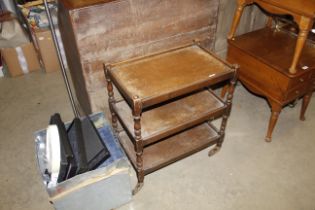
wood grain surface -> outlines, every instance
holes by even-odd
[[[141,118],[141,124],[142,138],[144,145],[147,145],[187,128],[205,121],[211,118],[215,118],[222,115],[226,110],[225,104],[213,94],[206,90],[200,92],[168,103],[143,112]],[[116,112],[122,122],[126,126],[128,133],[134,138],[133,131],[134,122],[133,124],[132,110],[126,102],[123,101],[116,104]]]
[[[180,133],[162,141],[155,145],[151,145],[144,149],[143,156],[143,165],[144,173],[148,174],[152,172],[170,164],[174,162],[190,155],[203,149],[216,143],[219,137],[218,133],[211,128],[207,123],[205,123],[200,125],[181,133]],[[133,165],[136,166],[136,156],[134,151],[134,147],[126,133],[123,132],[119,134],[121,143]]]
[[[211,85],[210,83],[218,82],[215,78],[222,80],[226,77],[222,77],[222,75],[226,75],[231,78],[234,74],[234,71],[232,70],[222,62],[196,45],[181,48],[164,53],[146,57],[139,60],[124,63],[113,66],[109,73],[117,88],[123,90],[120,92],[125,93],[127,101],[131,103],[133,97],[138,96],[142,101],[144,107],[158,103],[157,100],[164,101],[177,96],[190,92],[192,87],[203,87]]]

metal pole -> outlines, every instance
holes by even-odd
[[[69,82],[65,67],[62,59],[60,47],[59,47],[57,38],[54,25],[52,19],[50,11],[48,5],[47,0],[44,0],[44,2],[45,8],[49,23],[54,44],[56,48],[58,59],[62,72],[67,91],[71,104],[73,111],[75,117],[79,117],[79,113],[77,107],[76,107],[73,95]]]

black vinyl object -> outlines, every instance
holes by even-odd
[[[76,173],[77,167],[76,160],[75,162],[73,151],[69,141],[66,129],[64,124],[59,114],[57,113],[52,116],[50,120],[50,124],[53,125],[51,124],[57,125],[59,134],[60,142],[60,150],[61,158],[60,169],[58,178],[57,182],[59,183],[65,180],[70,176],[74,176]]]
[[[87,117],[82,120],[75,118],[68,129],[68,135],[78,167],[76,175],[77,174],[83,173],[89,170],[93,170],[98,166],[110,156],[110,154],[100,137],[97,130],[94,125],[88,117]]]
[[[98,133],[98,132],[93,123],[88,117],[81,119],[75,117],[68,129],[66,130],[65,126],[61,119],[60,115],[57,113],[52,116],[49,123],[57,125],[59,134],[60,142],[60,167],[59,174],[57,182],[59,183],[76,175],[92,170],[96,168],[110,156],[109,152]]]
[[[74,157],[77,164],[77,171],[76,169],[75,175],[83,173],[87,171],[88,171],[88,169],[86,157],[86,151],[84,147],[85,146],[83,138],[83,132],[81,124],[81,120],[79,118],[75,118],[71,124],[67,131],[69,140],[72,148],[73,150]],[[70,177],[67,178],[71,178],[71,175]]]
[[[90,170],[92,170],[96,168],[104,161],[110,156],[110,154],[108,150],[104,144],[99,134],[92,121],[87,117],[81,121],[81,122],[83,134],[84,146],[86,150],[86,158],[89,171]]]

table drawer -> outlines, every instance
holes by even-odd
[[[310,83],[312,89],[315,90],[315,70],[313,70],[313,72],[311,76]]]
[[[288,102],[292,101],[302,96],[308,92],[309,88],[309,84],[305,84],[305,85],[298,86],[289,91],[288,92],[286,96],[285,101]]]
[[[314,91],[315,89],[315,73],[314,76],[311,80],[311,87]]]
[[[314,76],[315,78],[315,74],[312,75],[312,72],[310,71],[302,75],[291,79],[289,85],[289,90],[291,90],[295,89],[300,86],[304,86],[304,87],[308,86],[308,85],[310,81],[312,76]]]

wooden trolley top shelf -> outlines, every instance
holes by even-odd
[[[274,29],[269,28],[266,28],[255,31],[236,37],[234,40],[229,40],[229,44],[230,44],[248,53],[257,59],[285,74],[290,77],[294,76],[290,74],[288,70],[291,64],[297,38],[294,35],[284,31],[277,31]],[[297,66],[297,72],[296,76],[302,73],[306,70],[310,70],[315,68],[315,47],[313,43],[306,43],[303,50],[302,55],[299,62]]]
[[[205,87],[233,77],[235,72],[233,68],[200,47],[196,45],[190,45],[190,46],[179,48],[162,53],[114,64],[109,69],[108,74],[130,105],[133,105],[133,97],[137,96],[142,102],[144,108]]]

